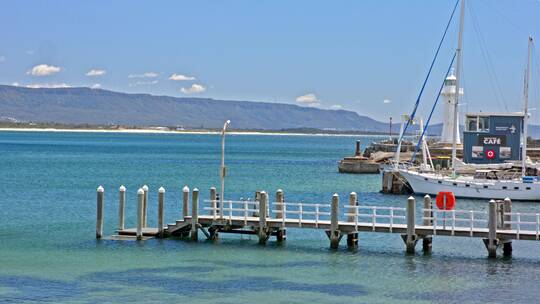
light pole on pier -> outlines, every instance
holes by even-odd
[[[227,129],[228,128],[230,124],[230,120],[228,120],[224,123],[222,131],[221,154],[221,159],[220,176],[221,180],[220,207],[220,218],[223,219],[223,213],[224,191],[226,171],[226,170],[224,158],[225,156],[225,136]]]

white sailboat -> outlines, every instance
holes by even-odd
[[[462,43],[465,4],[462,0],[458,39],[458,45],[456,51],[456,71],[453,120],[452,149],[452,175],[447,175],[435,172],[424,172],[407,168],[398,168],[399,173],[407,180],[414,193],[435,195],[440,192],[453,192],[456,197],[463,197],[485,199],[503,199],[507,197],[514,200],[540,201],[540,182],[533,177],[526,176],[526,163],[528,106],[528,91],[530,72],[531,52],[533,40],[529,36],[528,47],[528,57],[524,85],[524,99],[522,153],[522,171],[515,174],[509,174],[505,171],[493,170],[476,170],[475,175],[456,175],[456,169],[459,165],[456,155],[456,146],[458,134],[458,107],[460,92],[461,67]]]

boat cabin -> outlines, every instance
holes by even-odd
[[[502,163],[506,161],[514,161],[521,160],[521,140],[523,125],[523,113],[519,112],[515,113],[487,113],[480,112],[466,114],[465,127],[463,134],[463,161],[466,163],[477,163],[481,164],[496,163]]]

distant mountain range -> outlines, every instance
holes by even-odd
[[[88,124],[101,125],[114,124],[136,126],[182,126],[186,128],[220,128],[228,118],[232,121],[232,127],[236,129],[251,129],[272,130],[302,128],[311,128],[335,130],[352,130],[378,132],[388,132],[389,125],[347,110],[326,110],[289,104],[242,101],[231,101],[202,98],[182,98],[144,94],[131,94],[115,92],[100,89],[80,88],[43,88],[37,89],[0,85],[0,117],[10,118],[21,121],[50,122],[69,124]]]
[[[218,100],[206,98],[183,98],[142,94],[130,94],[99,89],[81,88],[29,88],[0,85],[0,119],[4,120],[32,122],[50,122],[66,124],[115,125],[136,126],[181,126],[185,128],[220,128],[225,120],[230,119],[232,128],[239,129],[281,130],[286,129],[314,129],[344,131],[354,131],[387,133],[389,129],[388,123],[375,120],[352,111],[342,110],[328,110],[281,103]],[[441,124],[430,127],[430,134],[440,134]],[[530,133],[534,136],[540,133],[540,128],[534,125]],[[398,123],[393,125],[393,133],[397,133],[399,129]]]

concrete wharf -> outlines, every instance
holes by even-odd
[[[270,237],[275,237],[278,242],[286,240],[286,228],[315,229],[324,231],[328,237],[331,248],[338,248],[342,238],[346,236],[348,247],[358,247],[358,233],[363,232],[394,233],[401,234],[407,253],[414,253],[417,242],[422,239],[422,247],[425,252],[430,252],[433,236],[468,237],[482,239],[491,258],[497,257],[497,248],[502,248],[503,254],[507,256],[512,254],[512,240],[540,240],[540,213],[526,213],[512,212],[512,203],[510,199],[489,201],[488,210],[440,210],[434,207],[430,195],[425,195],[419,211],[415,197],[409,197],[404,207],[382,206],[371,206],[360,203],[356,193],[351,192],[345,204],[340,205],[339,195],[334,193],[330,203],[307,203],[286,201],[283,190],[276,191],[274,200],[270,203],[268,193],[264,191],[256,192],[255,199],[220,200],[214,187],[209,190],[210,199],[201,201],[198,188],[191,191],[187,186],[183,188],[182,205],[182,217],[173,223],[164,225],[164,208],[165,190],[162,186],[158,192],[158,215],[157,228],[147,227],[148,187],[144,186],[137,191],[137,225],[133,228],[125,228],[124,217],[126,188],[122,185],[119,189],[119,217],[117,234],[113,239],[133,238],[143,240],[152,237],[164,238],[174,236],[197,241],[201,232],[208,239],[217,239],[220,233],[247,234],[256,235],[260,244],[265,244]],[[103,226],[105,195],[104,187],[97,188],[97,213],[96,238],[100,240],[103,236]]]

